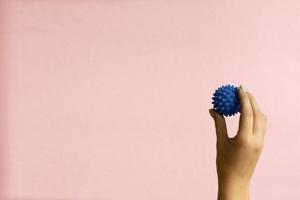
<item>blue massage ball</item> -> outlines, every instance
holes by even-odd
[[[212,105],[213,103],[213,107],[216,111],[224,116],[232,116],[239,112],[240,112],[240,104],[238,92],[238,88],[232,85],[227,84],[229,85],[224,85],[218,88],[214,93],[212,98],[213,100]]]

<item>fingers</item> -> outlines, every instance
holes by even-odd
[[[239,127],[238,134],[243,134],[252,133],[253,127],[253,112],[252,107],[249,96],[248,95],[245,91],[241,85],[238,89],[240,103],[241,109],[241,113],[239,123]]]
[[[210,109],[209,112],[213,119],[214,119],[216,131],[217,139],[218,142],[225,141],[226,141],[228,137],[227,132],[227,130],[225,118],[213,109]]]
[[[267,120],[265,115],[264,115],[260,109],[258,104],[255,99],[251,93],[247,92],[251,103],[254,115],[253,133],[254,134],[259,136],[264,137],[266,126],[266,122]]]

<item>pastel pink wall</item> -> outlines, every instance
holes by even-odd
[[[185,200],[216,199],[217,183],[215,168],[215,135],[213,122],[208,113],[211,103],[211,96],[215,88],[224,83],[244,84],[255,96],[269,119],[265,148],[252,181],[251,190],[252,199],[300,200],[300,44],[300,4],[299,0],[199,1],[177,1],[173,0],[149,1],[91,1],[11,0],[1,3],[6,15],[1,25],[5,41],[1,46],[3,60],[2,64],[1,127],[2,198],[7,199],[80,199],[142,200]],[[231,136],[236,132],[238,120],[236,116],[228,120]]]

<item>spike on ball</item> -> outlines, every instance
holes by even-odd
[[[218,88],[214,93],[212,98],[213,102],[212,101],[213,107],[218,113],[219,113],[227,117],[228,116],[232,116],[240,112],[240,104],[238,92],[238,88],[232,85],[227,84],[229,85],[224,85]]]

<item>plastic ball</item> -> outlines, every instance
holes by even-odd
[[[240,104],[238,92],[238,88],[232,85],[228,85],[230,84],[219,87],[216,91],[215,91],[212,98],[213,100],[212,105],[213,103],[213,108],[219,113],[224,116],[232,116],[240,112]]]

